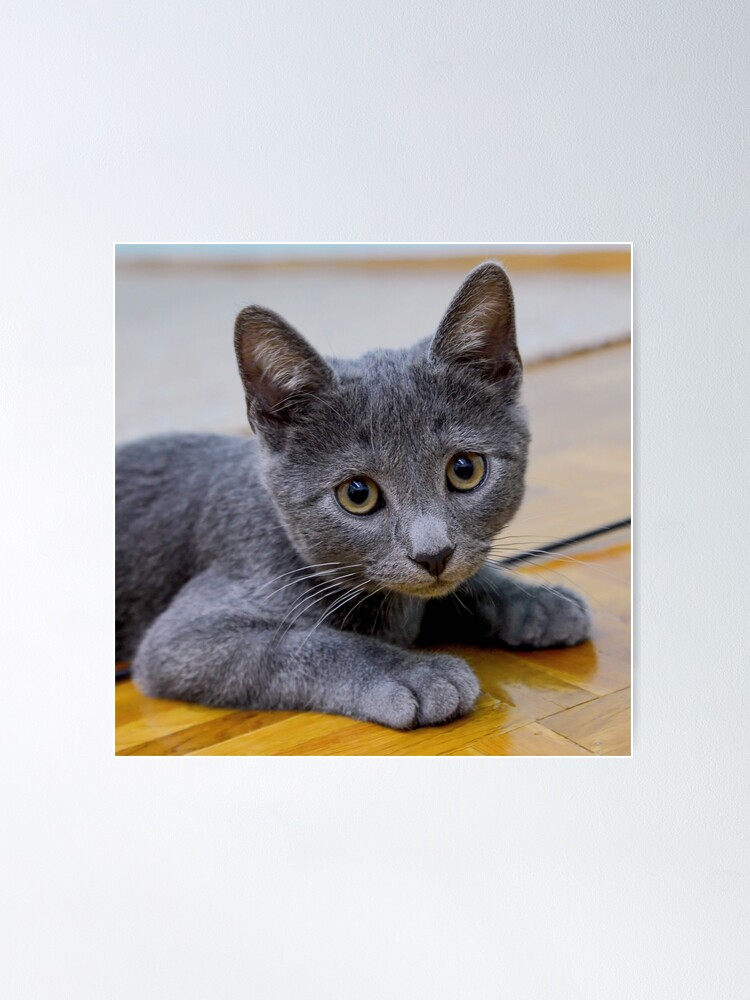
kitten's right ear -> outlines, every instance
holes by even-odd
[[[238,366],[246,397],[249,422],[255,430],[272,436],[301,413],[312,397],[329,387],[333,382],[333,372],[316,351],[278,314],[258,306],[251,306],[242,310],[236,319],[234,340]]]

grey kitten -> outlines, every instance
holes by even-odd
[[[509,523],[522,501],[529,434],[519,399],[523,369],[516,345],[513,297],[509,280],[500,265],[488,261],[472,271],[456,294],[434,337],[405,350],[374,351],[355,361],[325,360],[277,314],[254,305],[240,312],[235,327],[236,352],[254,438],[174,434],[118,447],[116,527],[117,659],[132,659],[134,681],[145,694],[206,704],[261,709],[306,709],[337,713],[402,729],[443,722],[469,712],[480,691],[475,675],[461,658],[412,648],[440,642],[487,643],[536,648],[577,644],[589,635],[590,617],[583,599],[569,590],[517,582],[487,563],[492,538]]]

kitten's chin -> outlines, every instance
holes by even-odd
[[[451,582],[445,582],[436,580],[422,584],[393,584],[389,585],[389,589],[393,592],[426,599],[436,598],[446,596],[455,590],[463,581],[459,580]]]

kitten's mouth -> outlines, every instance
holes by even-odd
[[[413,578],[388,580],[372,578],[370,582],[376,587],[392,593],[428,599],[444,597],[452,593],[475,574],[483,564],[483,559],[477,563],[452,567],[448,573],[435,577],[424,575],[427,579]]]

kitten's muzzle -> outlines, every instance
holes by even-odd
[[[435,552],[429,553],[419,552],[414,555],[409,556],[411,561],[421,566],[429,572],[433,577],[437,578],[442,574],[446,567],[455,550],[455,546],[446,546]]]
[[[410,561],[421,567],[437,579],[445,569],[455,550],[455,546],[448,533],[447,526],[443,518],[430,513],[422,513],[414,518],[408,526],[406,550]]]

